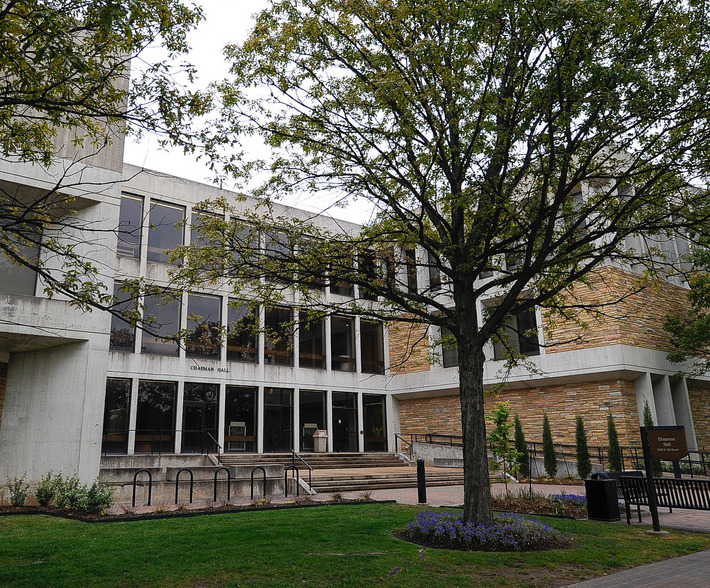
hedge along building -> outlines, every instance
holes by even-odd
[[[230,304],[230,290],[217,286],[179,294],[171,305],[146,296],[144,316],[156,318],[149,331],[136,330],[106,312],[81,312],[59,297],[49,300],[34,273],[3,262],[0,272],[0,311],[0,480],[26,472],[33,481],[52,469],[90,480],[99,474],[102,455],[228,453],[311,451],[315,429],[327,430],[329,452],[394,451],[397,434],[433,433],[458,434],[461,428],[455,349],[440,350],[441,333],[423,326],[389,325],[341,313],[276,338],[240,326],[255,322],[276,333],[285,324],[299,321],[300,303],[297,293],[288,293],[280,306],[249,311]],[[542,411],[549,413],[558,442],[573,442],[575,415],[584,416],[592,443],[605,443],[606,414],[613,413],[623,444],[635,444],[643,403],[648,400],[658,424],[686,424],[690,447],[708,448],[706,380],[680,377],[666,359],[666,339],[661,326],[665,313],[685,300],[683,285],[670,279],[625,300],[602,317],[586,317],[587,330],[574,321],[555,322],[540,309],[518,316],[509,341],[535,368],[520,367],[509,372],[497,396],[511,401],[530,439],[541,438]],[[72,226],[85,225],[86,233],[64,232],[55,238],[77,243],[80,251],[97,262],[99,280],[120,299],[122,280],[138,278],[169,289],[171,265],[165,251],[194,240],[202,201],[222,195],[246,211],[256,203],[212,187],[121,164],[122,146],[119,140],[81,167],[80,179],[64,191],[76,196]],[[31,166],[2,162],[0,173],[6,193],[31,198],[52,189],[56,179]],[[622,285],[641,276],[608,265],[573,294],[588,301],[623,291]],[[429,272],[421,251],[402,252],[398,273],[410,288],[444,288]],[[501,347],[489,345],[485,384],[492,389],[501,382],[504,366]],[[344,303],[367,295],[349,284],[323,285],[323,295]],[[357,232],[358,226],[324,217],[317,220],[331,231]],[[668,241],[662,245],[676,256],[685,251],[683,242]],[[183,330],[196,333],[179,343],[162,337]],[[277,214],[311,216],[293,208],[279,207]],[[65,157],[65,167],[77,173],[76,157]]]

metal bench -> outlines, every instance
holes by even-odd
[[[710,480],[685,479],[673,478],[654,478],[653,482],[658,506],[667,507],[671,513],[673,508],[700,510],[710,510]],[[646,479],[621,475],[619,481],[623,492],[626,509],[627,523],[630,524],[630,505],[635,504],[638,508],[639,523],[641,519],[640,506],[649,506]]]

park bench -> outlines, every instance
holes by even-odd
[[[710,480],[685,479],[673,478],[653,478],[653,482],[658,506],[669,508],[671,513],[673,508],[700,510],[710,510]],[[630,524],[630,505],[637,504],[639,521],[641,521],[640,505],[649,506],[647,487],[647,479],[623,475],[618,478],[623,494],[626,510],[627,523]]]

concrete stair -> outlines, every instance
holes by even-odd
[[[417,487],[417,473],[415,468],[407,468],[403,471],[381,471],[372,470],[359,474],[354,472],[331,475],[314,473],[312,489],[321,494],[331,494],[343,492]],[[426,472],[426,487],[458,485],[463,485],[463,471],[459,469],[453,469],[448,472]]]
[[[300,456],[315,470],[333,469],[388,468],[408,468],[407,464],[391,453],[304,453]],[[218,456],[220,463],[226,466],[239,466],[292,465],[292,453],[250,454],[235,454],[231,453]],[[296,458],[295,462],[299,469],[305,468],[300,460]]]

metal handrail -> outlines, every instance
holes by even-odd
[[[147,469],[140,469],[135,472],[133,482],[132,507],[135,507],[136,492],[137,478],[140,473],[144,472],[148,474],[149,479],[148,496],[148,500],[146,506],[151,506],[152,488],[152,476],[151,472]]]
[[[179,479],[181,474],[186,471],[190,474],[190,494],[189,503],[192,503],[193,499],[194,476],[192,470],[189,468],[182,468],[176,473],[175,484],[175,504],[178,504],[179,484]]]
[[[295,467],[295,458],[297,458],[308,468],[309,472],[309,486],[312,486],[312,474],[313,468],[302,458],[300,454],[291,449],[292,457],[292,466]]]
[[[284,475],[285,497],[289,496],[288,495],[288,472],[292,470],[296,471],[296,496],[299,497],[300,493],[300,475],[299,468],[294,465],[290,466],[286,466],[284,469]]]
[[[222,454],[222,447],[219,443],[212,435],[209,431],[204,431],[207,435],[214,443],[217,447],[218,451],[217,454],[218,456]]]
[[[399,440],[401,444],[399,447],[401,449],[403,445],[407,445],[409,452],[409,461],[411,462],[413,459],[413,448],[412,435],[410,435],[410,441],[405,440],[400,434],[394,433],[396,447],[397,449],[397,441]],[[400,450],[399,453],[403,453]]]
[[[217,481],[218,475],[220,471],[227,471],[227,501],[229,502],[231,499],[231,475],[230,471],[228,467],[220,467],[215,470],[214,479],[214,483],[213,502],[217,502]]]

